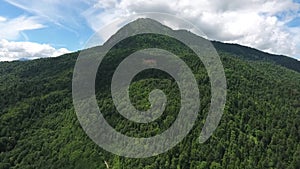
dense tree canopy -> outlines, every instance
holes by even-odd
[[[227,79],[228,95],[224,114],[218,128],[207,142],[200,144],[198,138],[209,109],[210,97],[210,84],[208,75],[201,61],[188,49],[176,40],[161,36],[148,34],[136,36],[123,41],[109,52],[98,71],[96,86],[96,93],[100,108],[109,124],[118,131],[129,136],[142,137],[153,136],[166,130],[174,121],[180,107],[180,92],[173,78],[161,71],[152,69],[141,72],[133,81],[130,87],[130,95],[133,105],[140,110],[147,110],[150,105],[148,98],[150,91],[158,88],[164,91],[168,98],[168,104],[164,113],[160,118],[148,124],[138,124],[127,120],[119,114],[113,104],[110,92],[110,80],[117,65],[128,55],[135,51],[150,47],[157,47],[165,49],[181,57],[191,68],[198,82],[201,95],[201,107],[196,124],[187,137],[175,147],[168,152],[150,158],[140,159],[134,159],[117,156],[105,151],[92,142],[84,132],[78,121],[72,104],[71,85],[73,69],[78,53],[67,54],[57,58],[42,59],[27,61],[4,62],[0,64],[0,168],[107,168],[106,164],[111,168],[178,168],[206,168],[210,169],[227,168],[300,168],[300,72],[288,69],[288,65],[298,65],[297,61],[285,59],[282,55],[276,62],[258,58],[254,59],[245,58],[246,56],[265,55],[261,52],[243,51],[248,54],[243,57],[243,52],[238,53],[227,50],[226,45],[217,47],[223,63]],[[236,50],[244,50],[243,46],[235,46]],[[284,62],[279,60],[288,60],[290,63]]]

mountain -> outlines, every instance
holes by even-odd
[[[218,51],[229,53],[236,56],[236,57],[241,58],[248,60],[261,61],[265,61],[279,65],[295,71],[300,72],[300,61],[297,60],[286,56],[280,55],[276,55],[268,53],[263,52],[252,48],[243,46],[236,44],[227,44],[219,42],[213,41],[212,43]]]
[[[155,47],[167,50],[177,55],[191,68],[199,85],[201,108],[195,126],[183,141],[167,152],[153,157],[141,159],[127,158],[114,155],[97,146],[85,133],[81,127],[75,113],[72,102],[72,83],[73,71],[79,52],[71,53],[55,58],[38,59],[24,62],[0,62],[0,168],[137,168],[256,168],[300,168],[300,84],[299,62],[288,57],[269,54],[243,46],[213,42],[221,58],[227,79],[227,100],[224,113],[218,127],[211,137],[204,143],[200,144],[198,138],[208,113],[211,95],[210,88],[210,80],[202,62],[195,56],[193,52],[181,43],[169,37],[152,34],[142,34],[125,39],[111,49],[103,60],[97,74],[96,83],[96,94],[99,107],[108,123],[118,131],[129,136],[142,137],[153,136],[166,130],[174,121],[180,108],[180,92],[174,79],[164,72],[152,69],[143,71],[135,77],[130,86],[130,100],[138,110],[147,110],[150,106],[148,99],[149,93],[154,89],[160,89],[164,91],[168,99],[168,104],[162,116],[150,124],[138,124],[127,120],[118,113],[111,98],[110,87],[111,78],[117,66],[128,55],[141,49]],[[201,38],[187,31],[174,31],[153,20],[145,19],[140,19],[124,27],[149,26],[193,38]],[[105,43],[110,43],[122,35],[123,28]]]

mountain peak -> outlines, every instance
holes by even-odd
[[[139,18],[127,24],[120,29],[105,42],[104,45],[106,45],[115,44],[112,42],[116,42],[127,37],[129,36],[127,35],[134,35],[140,32],[142,32],[146,30],[148,32],[155,32],[158,30],[164,32],[169,31],[173,31],[172,29],[168,27],[153,19],[147,18]]]
[[[162,25],[161,23],[153,19],[149,18],[139,18],[135,20],[130,23],[140,23],[138,24],[144,23],[149,24],[150,23],[154,23]]]

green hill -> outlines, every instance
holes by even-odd
[[[152,34],[143,34],[126,39],[112,49],[104,59],[98,72],[96,84],[96,93],[100,108],[106,120],[118,131],[129,136],[148,137],[164,131],[173,123],[180,108],[180,92],[173,78],[163,72],[153,69],[141,72],[133,81],[130,88],[131,100],[138,110],[145,110],[149,108],[148,96],[151,91],[158,88],[164,91],[168,98],[168,104],[164,113],[159,119],[147,124],[136,124],[127,120],[118,114],[113,104],[109,90],[111,77],[115,69],[125,56],[140,49],[154,47],[165,49],[179,56],[189,65],[196,77],[201,95],[201,107],[196,124],[187,137],[180,143],[168,152],[150,158],[140,159],[134,159],[117,156],[105,151],[92,142],[82,129],[77,119],[72,102],[72,83],[73,69],[79,52],[68,54],[55,58],[40,59],[31,61],[0,62],[0,168],[54,168],[107,168],[106,164],[111,168],[154,168],[215,168],[286,168],[293,169],[300,168],[300,79],[299,62],[287,57],[268,54],[257,50],[241,46],[213,42],[222,60],[227,80],[228,92],[227,101],[224,114],[218,127],[211,138],[201,145],[198,139],[208,111],[211,96],[209,78],[201,61],[187,48],[176,40]],[[197,38],[201,38],[186,31],[177,31]]]

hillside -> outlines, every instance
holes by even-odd
[[[117,156],[105,151],[92,142],[84,132],[77,119],[72,103],[72,79],[75,62],[78,56],[78,52],[64,55],[56,58],[41,59],[30,61],[0,62],[0,168],[107,168],[106,164],[111,168],[184,168],[273,168],[300,168],[300,74],[298,61],[282,56],[276,56],[237,45],[232,45],[214,42],[223,63],[227,80],[228,92],[227,101],[224,114],[218,127],[211,138],[205,144],[200,144],[198,138],[208,112],[211,94],[208,75],[201,61],[185,46],[173,39],[152,34],[144,34],[135,36],[122,41],[107,54],[97,74],[96,89],[97,100],[105,118],[116,130],[129,136],[143,137],[152,136],[165,130],[173,123],[180,108],[179,99],[179,90],[173,78],[163,72],[156,70],[149,70],[141,72],[133,81],[130,88],[131,100],[139,110],[145,110],[149,107],[148,96],[151,91],[158,88],[164,91],[168,98],[168,104],[162,117],[148,124],[136,124],[127,120],[118,114],[113,104],[109,90],[111,77],[118,64],[123,60],[126,55],[138,50],[151,47],[158,47],[173,52],[186,62],[192,70],[199,84],[201,107],[195,126],[186,138],[178,145],[166,153],[149,158],[141,159],[134,159]],[[188,32],[184,32],[195,38],[201,38]],[[143,25],[140,20],[133,23]],[[154,22],[153,25],[162,26]]]
[[[213,41],[212,43],[218,51],[226,52],[239,58],[242,58],[247,60],[266,61],[282,66],[295,71],[300,72],[300,62],[295,59],[281,55],[276,55],[259,51],[259,50],[248,47],[243,46],[236,44],[227,44],[219,42]]]

